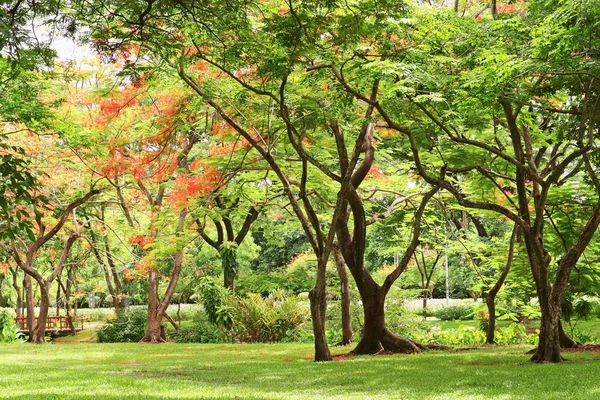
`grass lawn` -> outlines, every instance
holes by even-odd
[[[206,345],[70,344],[51,344],[38,346],[26,345],[0,345],[0,399],[194,399],[281,399],[332,399],[596,399],[600,398],[600,353],[568,354],[569,362],[559,365],[534,365],[529,363],[525,354],[527,347],[498,348],[460,352],[435,352],[406,356],[368,356],[327,363],[311,362],[312,346],[296,344],[236,345]],[[334,348],[335,353],[345,352],[349,349]]]

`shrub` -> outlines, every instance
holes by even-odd
[[[227,330],[231,328],[233,321],[233,311],[228,303],[228,300],[232,293],[227,289],[219,285],[213,280],[206,278],[200,283],[200,298],[208,319],[210,322]]]
[[[128,309],[120,312],[115,319],[108,320],[108,323],[97,332],[98,342],[110,343],[119,342],[139,342],[143,337],[145,333],[147,317],[147,311],[132,309]]]
[[[256,293],[247,293],[241,297],[233,296],[229,290],[225,289],[212,280],[206,278],[200,285],[200,297],[208,321],[221,329],[224,335],[240,342],[269,342],[285,340],[292,341],[298,333],[308,316],[307,302],[294,295],[287,295],[283,289],[272,291],[268,296],[264,297]]]
[[[524,324],[512,323],[508,326],[503,328],[498,329],[495,334],[495,342],[500,345],[507,345],[524,344],[537,345],[539,338],[539,331],[536,331],[536,333],[527,334]]]
[[[561,305],[561,316],[565,321],[569,322],[572,320],[586,319],[589,315],[593,313],[594,308],[594,304],[583,297],[578,297],[566,296]]]
[[[594,344],[598,343],[598,337],[592,332],[588,330],[584,330],[577,328],[576,328],[572,330],[572,335],[574,340],[580,343],[585,344]]]
[[[7,343],[24,342],[23,336],[19,331],[19,326],[15,323],[14,319],[11,314],[6,311],[0,311],[0,343]]]
[[[214,324],[210,322],[205,312],[199,311],[193,315],[191,324],[182,325],[179,330],[171,335],[170,338],[174,341],[180,343],[224,343],[228,341],[228,339],[221,329]]]
[[[486,334],[472,326],[465,326],[461,325],[458,329],[440,330],[432,330],[428,342],[448,346],[476,346],[485,343],[486,339]]]
[[[452,320],[470,320],[474,318],[474,311],[472,306],[460,305],[445,307],[440,309],[435,312],[435,316],[441,320],[445,321]]]
[[[255,293],[248,293],[244,297],[233,299],[230,305],[233,310],[233,318],[232,333],[234,338],[242,342],[277,342],[286,339],[290,342],[296,334],[300,336],[300,331],[308,316],[308,307],[306,301],[295,295],[288,295],[280,289],[271,293],[265,298]]]
[[[434,329],[425,337],[420,340],[427,343],[449,346],[478,346],[486,343],[486,333],[474,327],[461,325],[456,329],[443,330],[438,329]],[[513,323],[507,327],[499,329],[495,335],[496,343],[500,345],[529,344],[537,344],[538,334],[527,334],[524,325]]]

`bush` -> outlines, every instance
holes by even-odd
[[[584,330],[577,328],[576,328],[571,331],[574,340],[580,343],[585,344],[594,344],[598,343],[599,340],[597,336],[592,332],[588,330]]]
[[[295,295],[288,295],[281,289],[271,293],[265,298],[255,293],[248,293],[243,297],[235,299],[230,303],[233,310],[233,318],[232,333],[234,338],[242,342],[277,342],[285,339],[291,341],[296,335],[300,335],[300,331],[308,316],[308,306],[306,301]]]
[[[593,313],[594,309],[594,304],[586,299],[585,297],[581,297],[565,296],[561,305],[561,318],[569,323],[572,320],[586,319],[589,315]]]
[[[206,278],[200,283],[200,298],[207,317],[210,322],[225,329],[229,330],[233,322],[233,315],[231,307],[227,304],[228,300],[231,296],[231,292],[218,284],[213,280]]]
[[[174,341],[180,343],[223,343],[228,342],[228,338],[219,327],[209,321],[208,316],[203,311],[197,311],[192,318],[192,324],[182,325],[178,331],[169,336]]]
[[[427,341],[429,343],[447,346],[476,346],[485,343],[486,339],[486,334],[480,330],[474,327],[461,325],[458,329],[438,330],[432,330]]]
[[[242,342],[275,342],[283,340],[292,341],[297,336],[308,315],[307,301],[301,300],[299,296],[289,295],[282,289],[275,290],[265,297],[255,293],[247,293],[241,297],[233,296],[229,290],[225,289],[212,280],[206,278],[200,286],[200,296],[207,320],[222,330],[223,334],[234,340]]]
[[[449,346],[478,346],[486,343],[486,333],[474,327],[461,325],[458,329],[452,329],[446,330],[434,329],[425,337],[420,341],[433,344]],[[528,344],[537,345],[538,334],[527,334],[524,325],[513,323],[507,327],[499,329],[495,335],[496,344],[503,345]]]
[[[435,316],[439,319],[444,321],[455,320],[470,320],[474,318],[474,310],[472,306],[460,305],[456,305],[454,306],[445,307],[440,309],[435,312]]]
[[[125,342],[139,342],[143,337],[145,333],[147,317],[147,311],[132,309],[128,309],[120,312],[115,319],[109,320],[107,324],[97,332],[98,342],[108,343]]]
[[[524,344],[537,345],[539,340],[539,331],[536,330],[536,333],[527,334],[524,324],[512,323],[508,326],[503,328],[498,329],[495,333],[495,342],[500,345],[509,345]]]
[[[12,315],[5,311],[0,311],[0,343],[7,343],[24,342],[22,335],[19,331],[19,326],[16,324]]]

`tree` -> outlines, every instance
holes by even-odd
[[[427,310],[427,301],[431,296],[432,289],[431,285],[432,277],[441,258],[441,252],[436,250],[428,250],[425,246],[421,245],[419,251],[414,254],[414,259],[420,278],[420,284],[422,300],[423,315],[426,316]],[[426,253],[431,253],[427,255],[430,257],[426,257]],[[433,256],[433,260],[431,260],[431,256]]]
[[[295,215],[300,221],[318,260],[317,282],[310,294],[317,361],[330,359],[325,340],[323,324],[325,309],[325,271],[335,233],[345,259],[357,282],[369,281],[360,289],[370,322],[365,324],[367,345],[358,345],[359,352],[378,352],[382,337],[400,347],[384,328],[383,309],[385,295],[404,267],[400,264],[384,287],[378,289],[363,267],[366,230],[364,207],[357,191],[373,165],[375,118],[373,106],[359,107],[360,103],[349,101],[355,93],[343,85],[330,86],[338,71],[335,66],[353,58],[368,41],[383,50],[391,42],[386,30],[404,16],[404,5],[396,0],[382,3],[357,2],[357,6],[373,17],[362,22],[352,18],[352,9],[347,5],[326,5],[316,1],[296,6],[292,4],[280,9],[278,4],[267,2],[258,8],[236,3],[221,4],[216,10],[186,1],[173,6],[180,16],[167,22],[175,34],[165,41],[164,24],[157,16],[170,7],[151,3],[144,7],[117,4],[107,7],[116,18],[108,21],[82,3],[82,13],[90,16],[96,45],[108,55],[133,43],[156,62],[175,69],[180,78],[191,88],[234,130],[247,141],[258,155],[253,162],[262,161],[278,177]],[[317,208],[322,201],[310,199],[319,194],[319,188],[309,188],[309,181],[324,180],[338,192],[337,199],[324,202],[334,205],[329,224],[318,217]],[[373,102],[379,94],[379,78],[367,79],[363,88]],[[326,89],[322,95],[307,92],[315,83]],[[404,351],[417,351],[419,347],[405,340]],[[126,37],[117,37],[122,28],[135,33]],[[282,147],[282,137],[286,139],[287,148]],[[408,259],[412,256],[413,247],[411,243]]]
[[[64,265],[67,260],[73,244],[82,236],[79,228],[70,234],[64,245],[58,261],[49,274],[44,277],[34,266],[35,261],[40,249],[51,239],[59,233],[75,209],[100,192],[94,188],[84,195],[66,206],[60,213],[58,221],[48,231],[40,212],[36,210],[36,219],[37,235],[34,240],[21,246],[18,245],[16,239],[11,240],[12,255],[17,265],[39,284],[41,300],[39,314],[37,320],[34,320],[34,307],[31,297],[31,281],[24,283],[27,290],[27,317],[30,330],[30,340],[35,343],[43,343],[45,339],[46,323],[50,299],[49,294],[50,286],[53,282],[62,272]]]
[[[236,254],[237,250],[249,232],[252,225],[257,219],[259,215],[258,205],[250,204],[246,215],[236,234],[234,229],[231,215],[238,206],[240,199],[239,197],[235,198],[229,206],[225,205],[219,194],[214,195],[214,203],[220,210],[220,220],[212,220],[217,232],[217,236],[216,240],[211,238],[205,231],[205,224],[198,219],[196,221],[197,229],[204,240],[212,247],[219,252],[222,263],[224,278],[224,287],[229,288],[234,294],[235,290],[234,280],[237,276],[239,267]]]
[[[145,335],[142,341],[156,343],[166,341],[161,324],[176,288],[183,266],[186,246],[190,239],[189,207],[191,199],[206,197],[219,184],[220,174],[217,169],[193,154],[207,132],[203,129],[202,122],[187,106],[188,93],[179,86],[142,77],[116,88],[113,76],[107,82],[99,82],[107,91],[98,96],[98,90],[86,93],[83,89],[76,90],[75,103],[66,104],[63,112],[70,116],[69,123],[60,127],[69,145],[82,159],[88,160],[87,166],[92,173],[105,179],[114,189],[116,200],[124,219],[121,229],[126,232],[134,254],[134,267],[125,271],[125,279],[139,278],[148,280],[148,316]],[[115,273],[110,247],[105,236],[103,246],[98,246],[101,235],[91,234],[90,240],[97,259],[104,269],[106,281],[115,303],[123,287]],[[99,225],[101,230],[107,225],[101,209],[96,216],[88,219],[88,224]],[[90,134],[83,139],[78,133],[83,128]],[[168,282],[161,297],[161,281]],[[97,146],[102,139],[106,144],[104,148]],[[82,113],[81,104],[86,105]]]
[[[450,144],[458,144],[463,150],[437,162],[438,176],[425,168],[418,143],[428,139],[418,137],[413,129],[399,124],[388,115],[388,123],[409,137],[415,161],[420,174],[430,183],[439,185],[453,194],[462,206],[496,212],[513,221],[522,232],[542,311],[540,345],[531,360],[538,362],[560,362],[561,331],[559,309],[571,273],[600,223],[600,203],[589,200],[599,195],[597,173],[589,158],[596,143],[592,133],[597,123],[597,108],[588,106],[598,89],[594,78],[593,65],[584,61],[588,44],[563,42],[564,36],[554,30],[590,30],[585,13],[596,13],[596,8],[588,11],[561,8],[549,13],[540,3],[535,14],[543,28],[531,31],[526,24],[514,19],[515,28],[509,32],[502,28],[500,35],[507,35],[512,39],[502,48],[487,46],[460,68],[462,77],[487,75],[478,86],[469,77],[464,81],[468,88],[468,92],[448,81],[427,87],[427,92],[441,94],[451,107],[447,109],[430,96],[420,98],[412,93],[403,96],[414,111],[430,124],[427,129],[430,140],[440,140],[443,147],[449,149]],[[547,247],[547,238],[554,233],[560,237],[561,231],[547,232],[545,228],[550,206],[570,207],[575,203],[586,209],[588,216],[575,239],[553,258]],[[476,186],[480,191],[482,186],[500,197],[495,201],[483,201],[473,193]],[[456,156],[468,150],[474,152],[465,158],[481,160],[475,165],[459,161]],[[505,57],[516,57],[508,66],[496,56],[498,52]],[[534,43],[525,54],[520,46],[532,38]],[[475,109],[468,107],[474,98],[486,105]],[[565,72],[561,70],[568,57],[573,70]],[[590,180],[576,189],[568,182],[585,183],[584,175]],[[582,18],[582,24],[574,26],[573,19]],[[490,70],[489,59],[498,61]],[[451,114],[451,109],[458,110],[458,118]],[[573,60],[572,52],[583,53]],[[548,51],[559,44],[560,51]],[[592,33],[583,35],[597,40]],[[502,79],[498,79],[498,69],[502,71]],[[457,88],[452,92],[445,85]],[[473,22],[463,21],[465,27]],[[444,75],[446,66],[441,66]]]

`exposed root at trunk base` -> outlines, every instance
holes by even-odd
[[[352,340],[348,340],[346,341],[342,340],[342,341],[336,343],[334,346],[339,347],[344,346],[348,346],[352,344],[353,343]]]
[[[583,344],[576,341],[564,332],[562,325],[559,325],[559,344],[562,351],[576,350],[585,346]],[[538,347],[537,347],[525,353],[535,355],[538,351]],[[532,361],[537,362],[532,357]],[[555,360],[551,362],[556,362]],[[560,358],[564,361],[564,359]]]
[[[561,355],[555,356],[557,355],[554,355],[550,357],[543,357],[543,356],[536,353],[530,359],[531,362],[540,364],[547,363],[561,363],[566,361],[568,360],[564,359]]]
[[[582,346],[582,344],[576,341],[568,335],[563,331],[562,327],[560,327],[559,330],[559,335],[560,345],[561,349],[574,349],[578,348]]]
[[[531,362],[538,363],[560,363],[565,361],[561,354],[560,348],[549,345],[544,346],[538,346],[538,347],[533,355],[530,359]]]
[[[379,339],[363,337],[354,350],[349,354],[354,355],[361,355],[394,354],[408,354],[419,353],[427,349],[427,347],[406,338],[398,336],[386,329],[385,329]]]
[[[156,329],[151,330],[151,332],[147,331],[145,335],[138,343],[148,343],[155,344],[166,343],[166,333],[164,328],[161,324],[160,328],[160,332],[158,333]]]
[[[166,343],[166,340],[163,338],[159,336],[151,336],[149,337],[144,337],[137,343],[146,343],[155,344]]]

